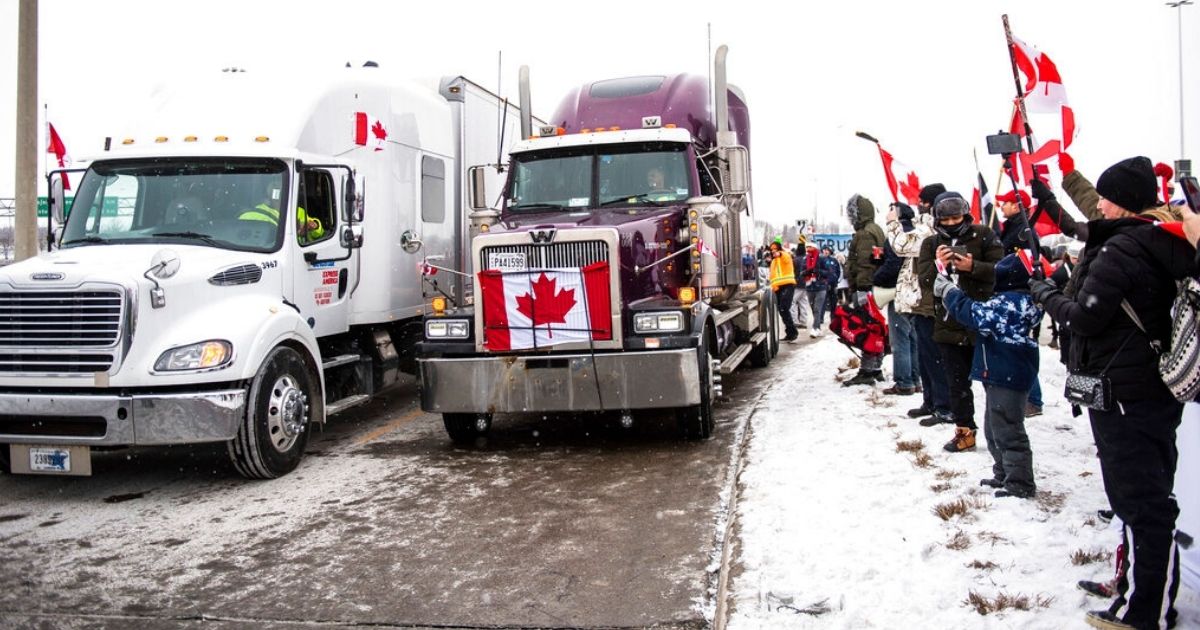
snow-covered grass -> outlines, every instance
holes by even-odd
[[[976,451],[952,454],[941,450],[954,431],[950,424],[925,429],[904,413],[920,404],[920,396],[883,396],[878,387],[843,387],[833,376],[852,354],[827,334],[811,345],[786,346],[770,370],[787,375],[762,400],[750,422],[751,440],[740,486],[737,519],[741,564],[733,571],[729,628],[1083,628],[1085,611],[1107,607],[1108,602],[1076,590],[1078,579],[1108,581],[1119,530],[1097,518],[1096,510],[1108,507],[1086,415],[1073,418],[1061,395],[1065,373],[1055,351],[1043,346],[1041,380],[1046,404],[1044,415],[1028,419],[1038,494],[1035,499],[995,498],[991,489],[979,487],[979,480],[991,476],[991,462],[981,430]],[[1200,626],[1200,596],[1183,586],[1178,602],[1180,628]],[[982,426],[983,390],[975,383],[976,420]]]

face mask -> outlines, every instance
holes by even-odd
[[[947,226],[938,223],[936,228],[938,232],[947,238],[959,238],[966,232],[970,225],[969,221],[965,220],[955,225]]]

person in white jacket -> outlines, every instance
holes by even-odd
[[[907,204],[896,202],[889,209],[885,231],[886,238],[892,250],[903,260],[897,280],[895,297],[888,307],[889,334],[892,346],[894,386],[884,390],[884,394],[899,395],[909,395],[921,391],[920,364],[917,335],[913,314],[922,299],[915,266],[922,241],[933,233],[927,224],[916,218],[914,210]]]

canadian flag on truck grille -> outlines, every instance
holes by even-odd
[[[512,272],[485,270],[478,274],[481,293],[485,346],[492,351],[500,351],[547,347],[567,343],[612,339],[609,262],[598,262],[582,268],[559,268]]]

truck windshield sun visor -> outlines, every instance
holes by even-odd
[[[195,244],[242,251],[275,252],[281,245],[289,191],[288,167],[283,161],[274,159],[194,158],[160,158],[151,160],[108,161],[96,163],[85,174],[70,208],[62,240],[63,247],[100,243],[154,243]]]
[[[684,201],[692,195],[686,146],[672,143],[653,142],[629,145],[611,145],[551,150],[515,155],[505,208],[511,212],[584,211],[600,208],[616,208],[658,206]]]

